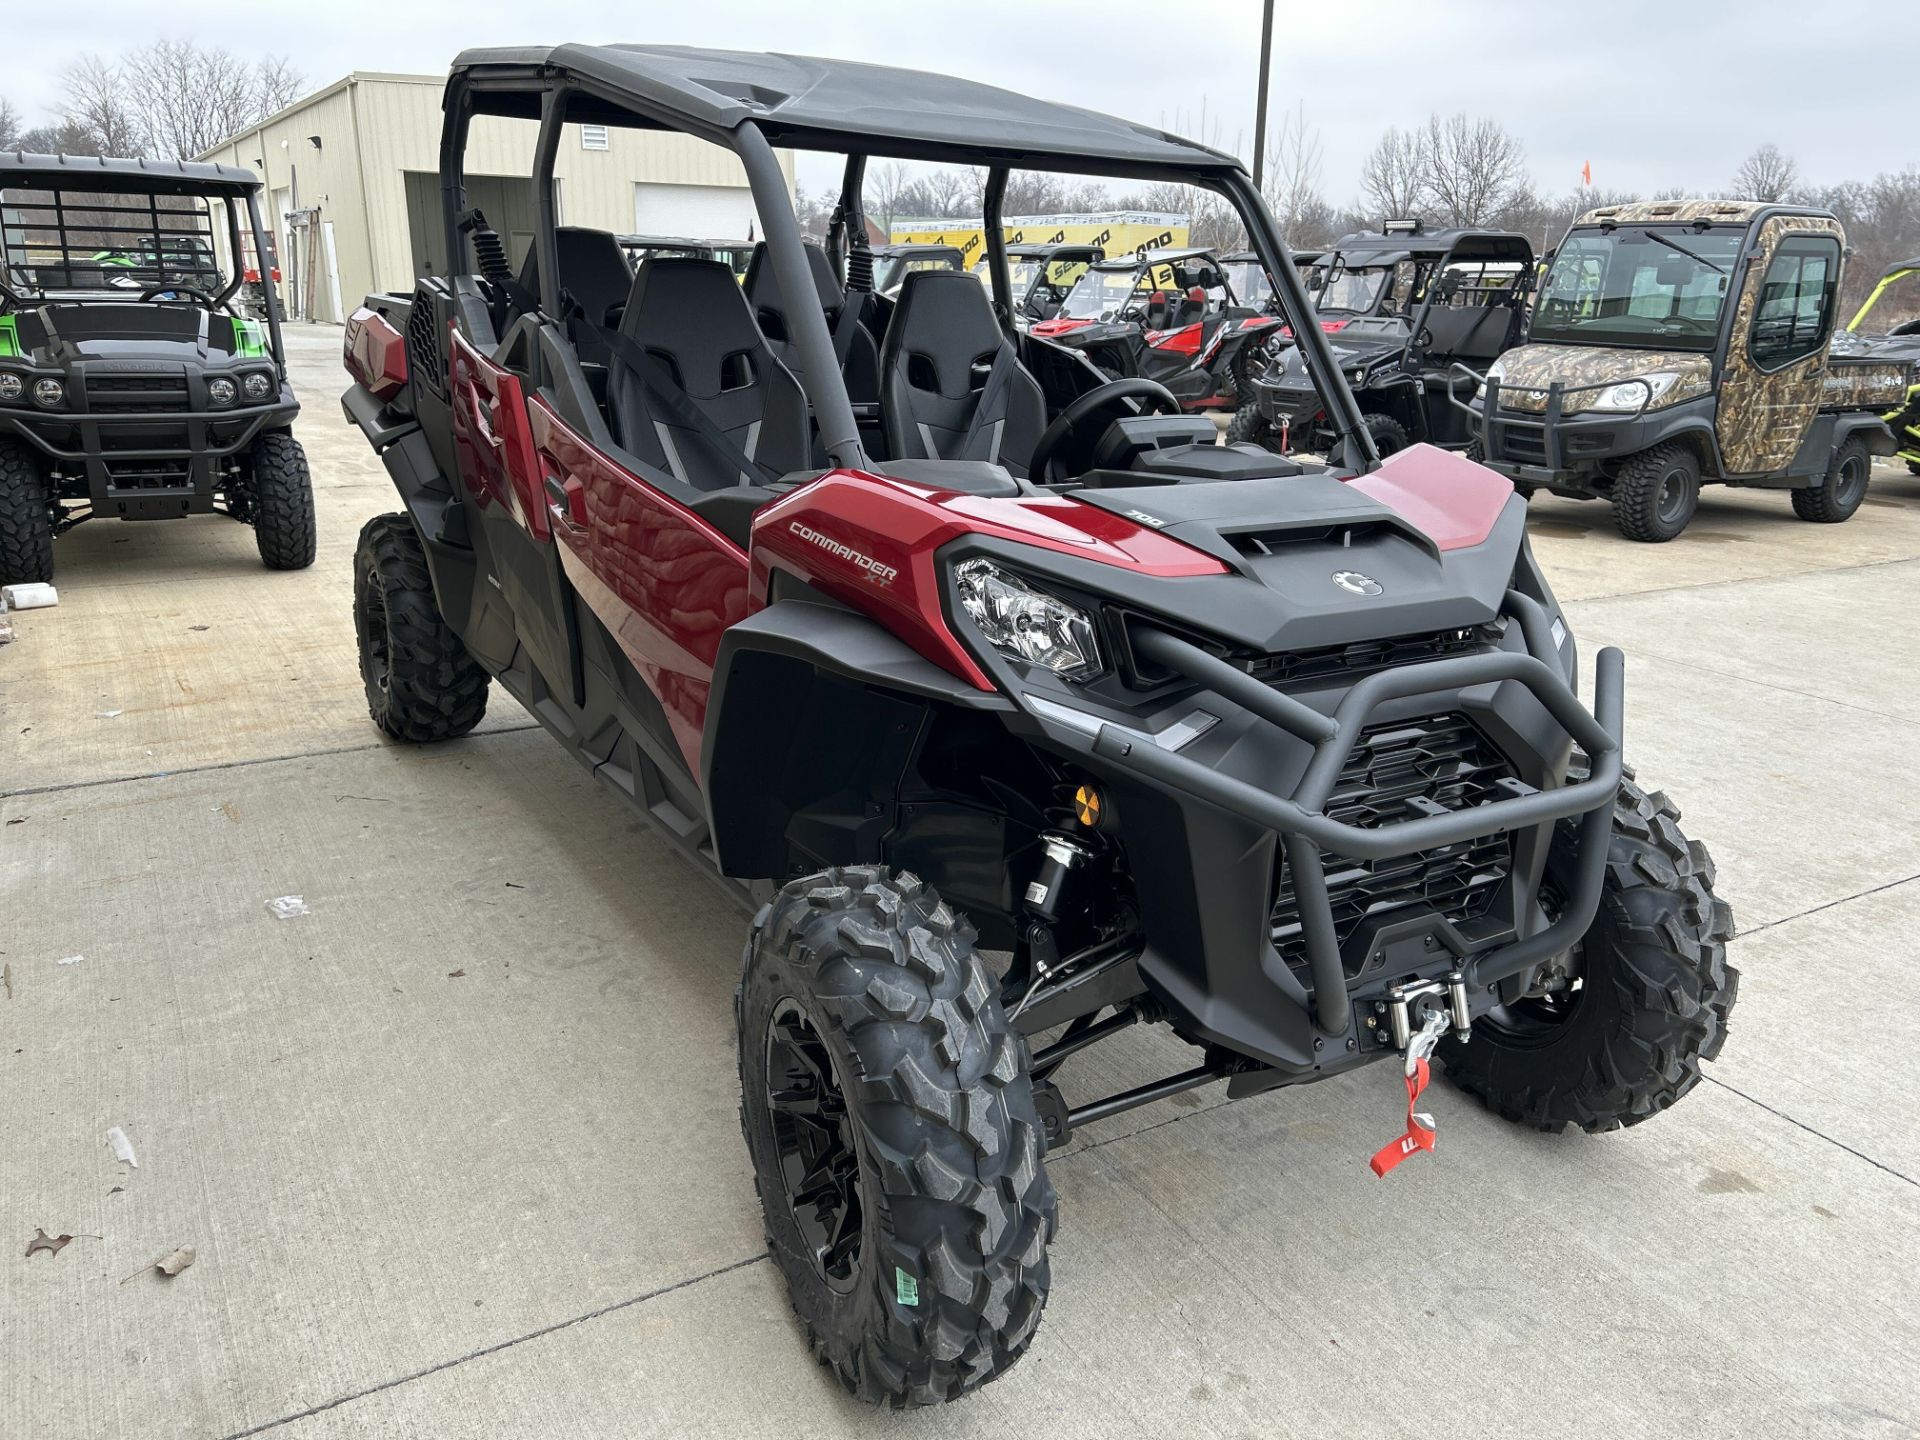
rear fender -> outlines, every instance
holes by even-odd
[[[796,868],[880,859],[901,782],[923,728],[937,707],[1012,714],[1013,704],[999,693],[981,690],[925,659],[877,623],[822,599],[780,599],[727,630],[717,655],[701,753],[701,780],[718,867],[725,876],[782,879]]]

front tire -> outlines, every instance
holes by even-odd
[[[1399,420],[1383,413],[1374,412],[1363,415],[1365,429],[1373,441],[1376,453],[1383,459],[1406,449],[1412,442],[1409,432]]]
[[[1257,401],[1245,398],[1232,418],[1225,432],[1224,439],[1225,444],[1254,443],[1272,450],[1272,427],[1258,408]]]
[[[490,675],[473,658],[440,613],[420,538],[404,513],[375,516],[363,528],[356,547],[353,613],[362,675],[371,719],[388,736],[415,744],[454,739],[471,731],[485,715]]]
[[[272,432],[259,436],[250,448],[247,486],[247,503],[261,559],[270,570],[291,570],[309,567],[316,557],[316,524],[310,474],[302,445],[287,432]]]
[[[1701,475],[1699,457],[1686,445],[1670,441],[1633,456],[1623,464],[1613,486],[1612,496],[1617,526],[1626,538],[1645,543],[1662,543],[1674,539],[1684,531],[1697,510]]]
[[[1845,522],[1859,509],[1865,498],[1869,484],[1872,459],[1864,442],[1857,435],[1843,443],[1834,454],[1824,483],[1817,487],[1790,491],[1794,513],[1804,521],[1831,524]]]
[[[1703,844],[1688,841],[1678,826],[1679,811],[1664,793],[1645,794],[1630,778],[1622,778],[1599,910],[1573,955],[1573,971],[1555,990],[1522,998],[1476,1021],[1467,1042],[1449,1036],[1439,1049],[1450,1079],[1509,1120],[1556,1134],[1571,1124],[1593,1133],[1631,1126],[1662,1112],[1698,1084],[1702,1063],[1719,1055],[1737,992],[1738,973],[1726,963],[1725,944],[1733,935],[1731,908],[1713,894],[1714,866]],[[1570,888],[1572,821],[1563,822],[1548,861],[1549,886]]]
[[[20,440],[0,437],[0,584],[50,582],[53,578],[53,521],[44,472],[36,454]]]
[[[1047,1245],[1056,1227],[1056,1198],[1043,1166],[1044,1132],[1034,1107],[1026,1043],[1005,1017],[995,981],[974,949],[972,928],[916,878],[871,865],[836,868],[789,885],[754,921],[737,998],[743,1128],[765,1214],[767,1241],[816,1356],[857,1398],[893,1408],[955,1399],[1003,1373],[1027,1349],[1049,1290]]]

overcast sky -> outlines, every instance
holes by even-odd
[[[1597,186],[1647,192],[1670,187],[1720,194],[1741,158],[1764,140],[1780,144],[1813,182],[1866,177],[1914,163],[1911,93],[1894,57],[1874,68],[1872,38],[1920,8],[1915,0],[1866,4],[1812,0],[1614,0],[1592,7],[1537,0],[1278,0],[1272,93],[1275,112],[1303,111],[1324,145],[1322,189],[1337,204],[1357,198],[1359,165],[1384,126],[1417,124],[1433,109],[1492,115],[1522,140],[1535,181],[1551,193],[1573,188],[1588,160]],[[8,5],[1,90],[37,124],[58,104],[58,72],[84,48],[113,51],[157,37],[162,13],[178,34],[236,49],[286,53],[316,89],[353,70],[441,71],[460,46],[598,40],[783,50],[941,70],[1183,131],[1246,155],[1252,148],[1259,0],[1017,0],[727,0],[723,3],[527,5],[526,0],[344,0],[255,8],[177,0],[163,7],[90,0],[82,6]],[[800,179],[810,189],[827,179],[821,166],[803,166]]]

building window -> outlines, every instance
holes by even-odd
[[[609,149],[609,134],[608,127],[604,125],[584,124],[581,128],[582,149],[603,151]]]

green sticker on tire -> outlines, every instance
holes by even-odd
[[[898,1302],[903,1305],[918,1307],[919,1292],[917,1279],[896,1266],[896,1291]]]

